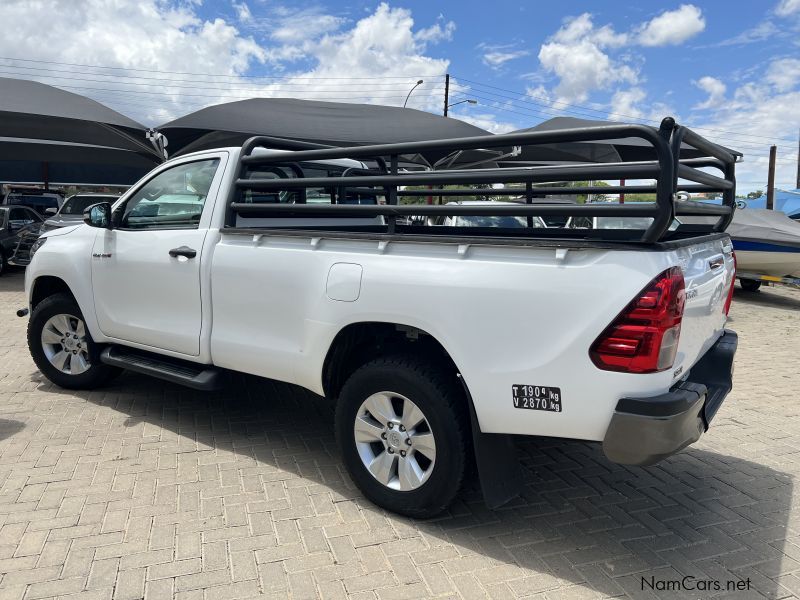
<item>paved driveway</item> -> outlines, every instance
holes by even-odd
[[[25,345],[25,321],[13,315],[24,304],[22,274],[14,271],[0,282],[0,598],[134,598],[228,599],[260,596],[306,598],[527,597],[541,599],[621,597],[699,598],[722,593],[702,588],[738,584],[740,590],[723,597],[800,597],[800,500],[793,486],[800,471],[800,399],[797,389],[800,348],[800,292],[771,288],[750,295],[737,289],[732,325],[741,334],[734,389],[705,438],[690,450],[647,470],[609,465],[596,445],[554,440],[531,440],[519,444],[525,479],[524,497],[497,512],[484,508],[474,483],[443,518],[419,523],[383,512],[361,497],[342,470],[335,448],[330,405],[300,390],[244,376],[223,393],[202,394],[127,373],[103,391],[73,393],[53,387],[35,369]],[[699,589],[675,591],[679,582]]]

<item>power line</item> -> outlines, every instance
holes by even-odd
[[[120,67],[75,63],[29,59],[10,57],[4,57],[0,56],[0,59],[4,60],[42,64],[116,70],[177,75],[185,75],[211,77],[230,78],[237,79],[241,78],[252,79],[284,79],[285,77],[249,75],[214,74],[177,71],[172,71],[126,67]],[[296,77],[300,79],[306,78],[316,80],[348,80],[355,79],[364,80],[387,79],[407,79],[444,77],[444,75],[406,75],[402,76],[338,77],[311,76]]]
[[[493,109],[520,115],[527,117],[534,117],[542,120],[552,118],[553,114],[543,113],[542,109],[519,106],[512,101],[504,103],[514,107],[514,109],[508,107],[494,98],[484,96],[477,92],[473,89],[463,92],[459,92],[456,96],[474,97],[494,104],[489,105]],[[749,148],[753,151],[762,150],[770,145],[765,142],[733,140],[726,138],[718,137],[722,143],[729,146]],[[789,146],[783,145],[778,146],[786,152],[794,151]]]
[[[124,85],[146,87],[150,89],[159,87],[158,85],[123,81],[113,81],[62,76],[47,76],[47,80],[56,79],[61,79],[69,81],[83,81],[116,85]],[[354,91],[359,92],[407,92],[407,88],[377,88],[371,87],[366,89],[350,87],[326,90],[318,90],[316,85],[313,89],[321,93],[337,93]],[[250,92],[266,91],[272,88],[266,86],[258,88],[248,87],[233,87],[229,86],[221,87],[217,87],[209,86],[204,84],[203,89],[231,90],[235,91]],[[190,89],[196,89],[198,85],[187,86],[170,83],[161,87],[167,88]],[[274,86],[281,86],[271,89],[278,89],[283,90],[289,87],[295,87],[291,84],[287,85],[281,84],[268,84]],[[0,74],[18,74],[6,72],[0,69]],[[324,85],[333,85],[331,84],[321,84]],[[302,90],[307,88],[299,88]]]
[[[489,88],[514,94],[515,96],[511,97],[484,90],[484,93],[491,94],[516,101],[534,104],[553,110],[557,110],[544,103],[533,100],[528,100],[528,98],[536,98],[518,91],[510,90],[464,78],[457,77],[458,80],[485,88]],[[591,107],[555,100],[552,104],[561,104],[568,107],[596,113],[607,116],[616,116],[641,121],[640,117],[607,111]],[[705,127],[694,127],[694,129],[698,129],[748,137],[755,137],[772,141],[777,139],[794,142],[795,140],[790,138],[762,136],[755,134],[743,134],[736,132]],[[560,112],[572,112],[565,109]]]
[[[526,102],[523,100],[505,100],[501,101],[494,98],[488,98],[485,96],[481,97],[488,101],[500,104],[504,103],[509,103],[519,109],[533,111],[536,116],[543,119],[563,115],[563,112],[568,112],[585,118],[594,115],[586,115],[572,111],[561,111],[558,109],[538,108],[531,108],[518,106],[513,102]],[[775,143],[773,138],[767,138],[763,136],[755,136],[770,141],[764,142],[742,134],[727,134],[723,137],[719,135],[715,136],[719,139],[724,139],[726,144],[736,146],[746,145],[761,148]],[[716,132],[722,132],[722,130],[716,130],[708,128],[698,127],[694,127],[694,129]],[[635,122],[645,124],[650,124],[641,119],[636,119]],[[782,144],[777,144],[789,152],[789,146]],[[470,94],[475,95],[476,90],[470,89]],[[503,110],[502,106],[493,106],[496,108]],[[607,113],[605,114],[621,116],[615,113]],[[483,93],[491,93],[484,90],[478,90]],[[541,114],[545,110],[553,112]]]
[[[125,85],[154,86],[158,84],[133,81],[124,81],[124,79],[143,79],[157,82],[166,86],[190,89],[195,89],[198,83],[187,80],[176,80],[180,83],[194,83],[190,86],[179,86],[174,79],[170,79],[154,77],[134,76],[73,71],[60,71],[56,69],[40,69],[32,67],[0,64],[0,68],[8,68],[41,72],[56,73],[56,75],[43,76],[50,78],[103,83],[117,83]],[[205,89],[243,90],[247,91],[260,89],[266,86],[294,87],[299,86],[342,86],[344,82],[330,83],[321,83],[317,81],[299,81],[288,76],[285,83],[280,82],[266,83],[260,85],[255,83],[244,86],[237,86],[213,87],[204,82],[202,84]],[[393,81],[391,82],[379,82],[370,84],[371,90],[376,86],[398,86],[401,82]],[[12,75],[22,75],[30,77],[44,77],[34,73],[23,73],[4,71],[0,70],[0,73]],[[92,75],[100,77],[114,78],[117,80],[95,79],[71,76],[76,75]],[[378,88],[380,91],[407,91],[406,87],[394,89]],[[434,86],[426,83],[425,87],[429,88]],[[224,82],[210,82],[222,84]]]
[[[205,94],[172,94],[167,91],[125,90],[58,84],[57,87],[82,90],[99,91],[128,94],[144,94],[158,96],[175,96],[179,98],[188,97],[197,97],[217,99],[247,100],[258,96],[239,96],[224,94],[211,95]],[[358,95],[340,97],[306,98],[307,99],[315,99],[324,101],[331,100],[374,99],[405,98],[405,95],[387,96],[382,96],[374,94]],[[438,97],[438,94],[419,94],[415,97]],[[347,90],[342,90],[338,92],[329,92],[332,93],[339,93]],[[262,97],[275,97],[273,96],[259,96]]]

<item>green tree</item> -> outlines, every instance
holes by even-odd
[[[746,197],[748,199],[754,199],[759,197],[763,195],[763,191],[761,190],[757,190],[747,194]]]

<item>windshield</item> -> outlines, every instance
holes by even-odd
[[[60,211],[59,215],[82,215],[86,208],[92,205],[102,202],[112,202],[116,200],[117,196],[86,196],[76,195],[66,200]]]
[[[527,227],[527,220],[525,217],[511,216],[458,216],[453,219],[454,226],[471,227],[517,228]],[[541,228],[545,226],[539,217],[533,217],[532,222],[534,228]]]

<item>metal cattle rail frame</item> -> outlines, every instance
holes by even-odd
[[[243,146],[226,214],[226,232],[251,232],[235,225],[238,217],[301,218],[326,218],[332,224],[258,229],[262,232],[321,231],[374,236],[424,235],[428,237],[460,235],[482,237],[613,239],[650,244],[675,238],[685,232],[695,235],[725,231],[735,211],[735,153],[711,142],[667,116],[658,128],[635,124],[606,125],[587,128],[351,147],[324,147],[266,137],[251,137]],[[599,142],[636,137],[652,145],[657,160],[631,162],[567,164],[512,168],[465,168],[441,171],[400,171],[399,164],[410,156],[431,151],[461,152],[571,142]],[[492,228],[424,227],[397,223],[397,217],[462,216],[570,216],[653,217],[648,229],[623,232],[575,230],[568,229]],[[656,202],[568,204],[533,203],[533,199],[548,194],[587,194],[655,193]],[[525,196],[526,203],[489,205],[398,205],[398,196]],[[373,169],[348,169],[339,177],[303,177],[301,163],[347,158],[375,164]],[[536,183],[605,179],[655,179],[655,185],[561,187]],[[246,202],[245,191],[297,193],[294,203]],[[687,215],[720,216],[714,225],[682,226],[677,233],[668,231],[674,217]],[[335,204],[337,195],[344,198],[347,192],[386,196],[386,205]],[[471,188],[414,190],[400,188],[416,185],[439,186],[501,183],[525,184],[521,187],[484,190]],[[678,200],[678,190],[688,192],[721,192],[723,200],[721,206]],[[250,178],[252,168],[268,166],[290,168],[296,176],[291,178]],[[331,204],[305,204],[305,189],[326,187],[336,191]],[[385,225],[361,226],[336,226],[333,218],[372,217],[385,216]],[[700,158],[680,159],[680,150],[689,146],[704,155]],[[256,148],[278,149],[282,147],[289,152],[253,154]],[[698,169],[710,166],[721,171],[721,177]],[[679,178],[693,183],[679,185]]]

